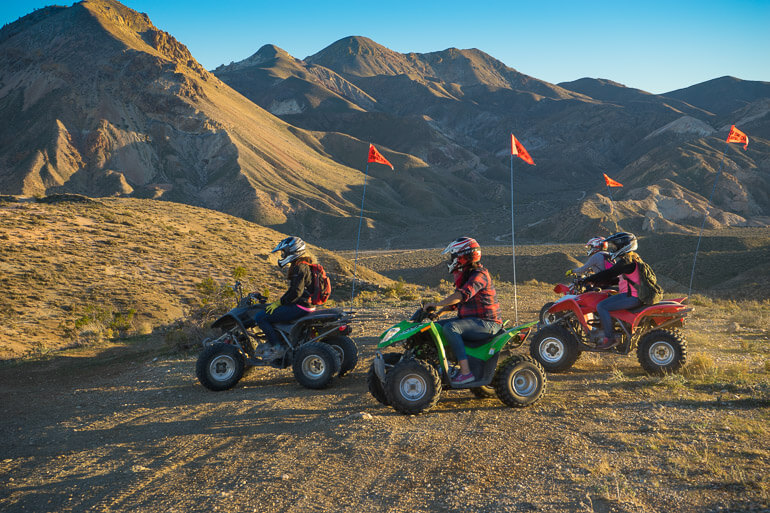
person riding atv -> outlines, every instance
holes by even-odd
[[[639,286],[641,279],[640,271],[644,263],[636,251],[638,244],[636,235],[626,232],[619,232],[608,237],[605,241],[611,249],[610,258],[616,262],[612,267],[584,278],[584,282],[596,284],[603,283],[615,277],[619,277],[618,286],[619,293],[611,296],[597,304],[596,309],[605,336],[602,342],[596,347],[600,349],[610,349],[620,342],[614,334],[610,311],[632,309],[642,305],[639,295]]]
[[[454,277],[455,291],[438,303],[429,303],[424,306],[427,311],[435,310],[434,314],[438,316],[447,311],[457,311],[457,317],[438,321],[458,361],[460,372],[451,379],[452,384],[459,385],[477,380],[470,369],[463,339],[470,340],[485,339],[500,331],[501,326],[500,307],[496,299],[496,293],[489,272],[480,264],[481,254],[480,246],[474,238],[460,237],[449,244],[442,253],[451,255],[448,270]]]
[[[567,270],[565,276],[584,274],[595,274],[610,268],[613,264],[608,251],[608,243],[603,237],[593,237],[586,244],[588,259],[583,265]]]
[[[311,302],[311,291],[313,284],[312,274],[309,264],[314,264],[314,258],[307,250],[305,242],[299,237],[290,236],[280,241],[270,253],[281,252],[281,256],[278,261],[278,265],[282,269],[289,265],[287,276],[290,283],[287,291],[277,300],[267,305],[265,309],[257,312],[254,320],[267,338],[267,343],[258,348],[258,356],[264,358],[273,357],[279,357],[281,352],[286,350],[272,324],[290,322],[315,311],[315,307]]]

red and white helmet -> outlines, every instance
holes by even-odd
[[[592,255],[597,252],[602,251],[607,251],[608,245],[605,239],[600,237],[595,237],[591,239],[586,243],[587,251],[588,255]]]
[[[475,239],[467,237],[460,237],[450,243],[442,253],[443,254],[449,253],[450,257],[450,261],[448,265],[448,269],[450,273],[470,265],[475,262],[479,262],[481,258],[481,251],[480,246]]]

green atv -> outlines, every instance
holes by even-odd
[[[509,355],[498,365],[501,354],[521,346],[537,321],[531,322],[508,329],[503,328],[488,339],[470,342],[466,340],[466,351],[471,371],[479,378],[475,381],[461,385],[452,385],[451,378],[455,369],[456,360],[439,324],[434,323],[435,316],[421,307],[412,317],[393,326],[381,335],[378,349],[382,349],[400,343],[405,351],[384,353],[378,350],[368,372],[367,383],[369,391],[376,400],[404,414],[417,414],[429,411],[438,401],[443,387],[459,389],[470,389],[473,394],[480,398],[490,397],[495,394],[507,406],[519,408],[529,406],[537,402],[546,390],[547,380],[545,372],[541,365],[530,356],[518,355]]]

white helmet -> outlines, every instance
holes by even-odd
[[[597,252],[602,251],[606,251],[608,247],[607,241],[601,237],[595,237],[586,242],[587,252],[588,255],[592,255]]]
[[[303,240],[298,237],[291,236],[280,241],[276,247],[270,253],[274,253],[280,250],[281,252],[281,257],[278,261],[278,265],[282,268],[291,262],[302,256],[305,252],[306,246]]]

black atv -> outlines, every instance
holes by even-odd
[[[358,361],[358,349],[350,336],[353,313],[335,309],[323,309],[312,312],[290,323],[273,325],[281,338],[281,347],[272,349],[266,342],[266,338],[257,327],[254,319],[257,312],[266,308],[267,298],[256,292],[243,296],[241,282],[236,282],[233,289],[238,295],[238,305],[215,321],[211,327],[222,329],[222,335],[215,339],[206,339],[201,343],[204,347],[197,360],[196,375],[203,386],[216,392],[232,388],[249,368],[263,366],[284,369],[291,365],[297,382],[306,388],[321,389],[329,386],[335,375],[343,376],[355,368]]]

